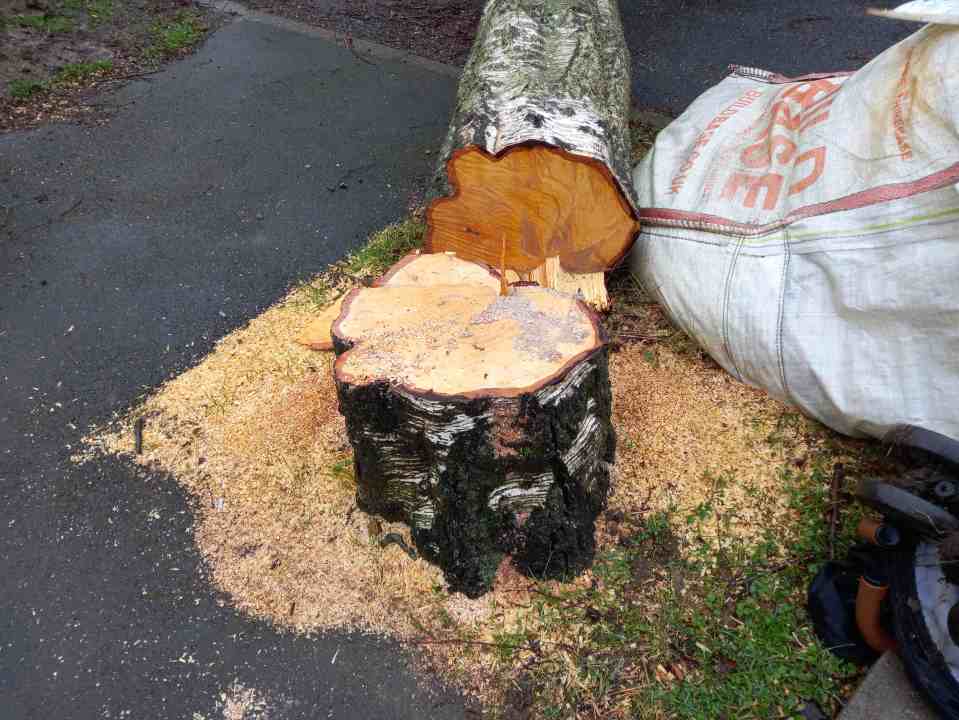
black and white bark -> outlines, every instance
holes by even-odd
[[[339,403],[354,453],[358,505],[367,512],[407,523],[420,552],[443,568],[451,588],[474,597],[488,589],[505,555],[511,555],[519,569],[537,577],[564,577],[584,569],[593,558],[595,518],[605,503],[615,448],[605,334],[595,313],[583,303],[558,292],[533,286],[515,287],[502,297],[499,276],[487,268],[449,255],[412,253],[370,287],[351,291],[331,332],[336,359],[334,373]],[[456,383],[442,379],[449,368],[455,373]]]
[[[482,15],[474,44],[460,81],[457,102],[440,156],[433,189],[437,196],[453,195],[447,174],[447,163],[457,150],[474,146],[496,155],[512,146],[528,143],[542,143],[594,160],[606,167],[635,214],[639,209],[631,180],[629,124],[630,102],[630,56],[625,41],[616,0],[489,0]]]
[[[510,397],[491,395],[431,397],[385,381],[357,384],[337,380],[337,390],[354,454],[358,504],[364,511],[409,524],[418,550],[443,568],[451,589],[474,597],[488,590],[504,555],[509,554],[521,570],[535,577],[566,577],[582,570],[593,560],[595,519],[605,504],[616,440],[610,419],[611,398],[605,345],[541,388]],[[335,339],[338,354],[348,350]]]

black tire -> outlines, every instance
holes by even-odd
[[[930,636],[924,620],[916,588],[914,551],[910,551],[891,553],[889,567],[894,631],[899,648],[898,652],[907,673],[914,686],[919,689],[941,717],[947,720],[959,719],[959,685],[942,655]]]

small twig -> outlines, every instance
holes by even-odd
[[[62,219],[64,218],[82,204],[83,200],[82,197],[75,201],[69,208],[60,213],[59,218]]]
[[[731,578],[727,584],[731,591],[733,599],[739,599],[746,593],[748,593],[752,584],[761,577],[767,575],[774,575],[799,565],[811,563],[816,559],[814,555],[809,554],[799,558],[795,558],[779,564],[762,568],[748,574],[738,575]]]
[[[831,484],[831,509],[829,531],[829,554],[830,560],[835,560],[835,546],[839,517],[839,492],[845,477],[845,471],[842,463],[835,463]]]
[[[106,78],[100,81],[101,83],[110,82],[114,82],[142,78],[156,74],[162,71],[165,68],[161,68],[156,70],[134,73]]]
[[[483,647],[500,648],[504,645],[488,641],[462,639],[458,638],[420,638],[418,639],[400,641],[407,644],[463,645],[478,646]],[[532,643],[553,645],[574,654],[579,654],[578,650],[570,645],[562,642],[538,639],[527,643],[509,646],[512,650],[525,649],[535,654],[539,653],[537,647]]]
[[[136,455],[141,455],[143,448],[143,435],[145,424],[145,418],[142,416],[138,416],[134,423],[134,449]]]
[[[409,644],[451,645],[466,645],[496,648],[501,647],[498,644],[486,641],[459,639],[456,638],[446,639],[420,638],[422,639],[403,640],[402,643]]]
[[[675,332],[664,335],[652,335],[619,331],[615,334],[617,339],[622,338],[634,340],[653,341],[664,341],[670,339],[676,334]]]

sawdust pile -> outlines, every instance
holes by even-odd
[[[397,545],[378,546],[382,532],[409,534],[405,526],[380,523],[355,508],[351,455],[331,376],[332,354],[306,350],[293,340],[316,312],[300,290],[224,339],[202,363],[167,383],[120,423],[88,438],[93,447],[172,474],[198,501],[196,540],[215,582],[244,611],[300,632],[346,626],[407,639],[468,636],[483,641],[530,605],[529,581],[507,567],[500,574],[494,591],[475,601],[447,594],[440,571],[422,560],[412,560]],[[779,467],[804,464],[817,434],[796,413],[762,393],[737,383],[706,357],[671,344],[625,344],[611,356],[615,424],[620,444],[609,509],[633,518],[667,507],[692,507],[708,496],[717,475],[734,475],[733,498],[739,487],[764,488],[775,498]],[[454,675],[469,675],[472,689],[480,691],[488,653],[465,651],[440,643],[426,646],[434,664]],[[133,456],[135,417],[146,417],[142,455]],[[599,546],[616,541],[600,522]],[[788,442],[770,442],[770,435],[782,436],[784,426],[791,434]],[[754,510],[767,518],[777,509],[766,504]],[[756,506],[743,496],[742,508]]]
[[[395,547],[380,550],[365,516],[355,510],[351,455],[331,376],[331,355],[307,350],[292,341],[311,316],[310,307],[294,298],[273,308],[221,341],[203,362],[166,384],[120,426],[93,440],[100,448],[172,474],[199,502],[196,540],[218,586],[230,594],[240,609],[300,630],[346,626],[402,633],[410,632],[409,615],[420,613],[442,580],[441,572],[426,563],[412,561]],[[142,456],[132,456],[134,415],[146,417]],[[385,529],[406,532],[400,527]]]
[[[738,509],[737,529],[748,533],[751,519],[768,521],[768,515],[784,509],[785,497],[780,507],[759,506],[747,496],[747,491],[775,498],[780,482],[779,469],[788,464],[804,464],[815,438],[796,428],[789,442],[770,442],[770,436],[785,422],[800,425],[805,431],[807,422],[786,406],[762,392],[739,383],[708,358],[659,347],[653,350],[633,345],[611,357],[611,373],[614,401],[614,423],[618,436],[617,478],[608,505],[627,514],[646,508],[688,510],[707,500],[721,477],[732,478],[724,496]]]

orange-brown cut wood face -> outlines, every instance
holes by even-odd
[[[333,371],[338,380],[356,385],[385,380],[415,392],[470,396],[487,394],[508,397],[533,391],[558,378],[605,342],[595,314],[570,295],[534,286],[514,287],[503,297],[498,277],[488,269],[450,254],[413,254],[406,256],[372,286],[349,292],[330,333],[352,348],[340,355]]]
[[[547,258],[558,256],[563,269],[576,273],[601,272],[612,267],[630,247],[638,225],[629,207],[608,171],[598,162],[543,145],[513,147],[497,158],[476,147],[456,151],[447,166],[449,178],[456,191],[452,197],[438,199],[429,208],[426,246],[429,252],[454,251],[461,258],[481,261],[499,268],[503,234],[507,238],[506,267],[519,272],[529,272],[543,264]]]

